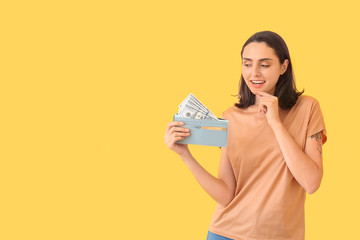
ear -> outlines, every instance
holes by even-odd
[[[289,63],[288,59],[285,59],[281,67],[281,75],[285,73],[287,69]]]

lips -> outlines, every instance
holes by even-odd
[[[254,88],[260,88],[264,85],[265,81],[259,80],[250,80],[251,84]]]

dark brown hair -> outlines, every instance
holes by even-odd
[[[241,58],[242,58],[244,48],[249,44],[253,42],[264,42],[267,46],[272,48],[279,59],[280,63],[283,64],[286,58],[289,61],[287,69],[285,73],[279,76],[278,82],[277,82],[274,95],[278,98],[279,107],[283,109],[289,109],[296,104],[298,97],[305,91],[299,92],[296,88],[292,65],[289,52],[286,44],[284,40],[277,34],[273,32],[269,31],[261,31],[263,32],[258,32],[251,36],[245,43],[242,48],[241,53]],[[251,92],[246,83],[242,75],[241,76],[238,97],[240,102],[234,105],[239,108],[247,108],[255,103],[255,95]]]

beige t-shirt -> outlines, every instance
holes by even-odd
[[[304,205],[306,193],[293,176],[287,166],[274,134],[266,119],[266,116],[254,108],[240,109],[233,105],[223,113],[222,117],[229,120],[229,130],[227,151],[236,180],[236,190],[234,199],[225,208],[218,204],[215,210],[209,228],[211,232],[230,238],[238,240],[304,240]],[[305,149],[306,139],[316,133],[322,131],[324,144],[326,140],[326,131],[322,113],[318,101],[312,97],[302,95],[290,110],[279,109],[279,115],[283,124],[301,149]]]

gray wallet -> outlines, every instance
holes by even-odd
[[[190,136],[187,136],[182,140],[177,141],[176,143],[185,144],[190,144],[211,146],[226,147],[227,143],[229,123],[227,119],[218,118],[218,121],[210,120],[204,120],[187,118],[179,117],[176,113],[172,121],[179,121],[184,122],[184,125],[178,127],[184,127],[190,129]]]

